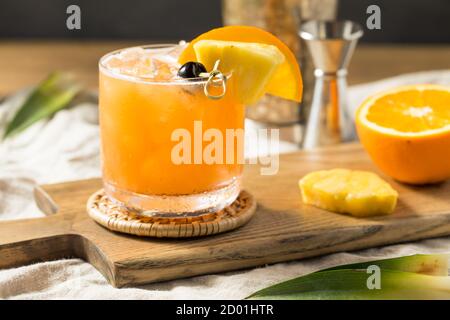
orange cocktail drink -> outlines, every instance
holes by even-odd
[[[234,201],[239,194],[242,165],[237,159],[243,152],[243,144],[238,135],[234,136],[232,145],[235,161],[226,161],[224,152],[223,161],[205,161],[202,156],[204,148],[212,141],[203,134],[212,128],[225,139],[227,129],[242,130],[244,123],[244,106],[235,98],[232,82],[227,87],[226,94],[220,99],[210,99],[204,94],[205,78],[184,79],[176,76],[179,66],[176,62],[178,46],[147,46],[116,51],[103,57],[100,62],[100,75],[99,100],[103,178],[105,190],[108,196],[130,208],[151,214],[188,215],[220,209]],[[180,143],[191,148],[180,149]],[[179,158],[185,159],[181,164]]]
[[[244,105],[254,105],[265,93],[300,102],[302,93],[302,79],[295,55],[275,36],[259,28],[243,26],[229,26],[208,31],[187,44],[138,47],[115,51],[100,59],[100,83],[99,96],[104,188],[109,198],[133,211],[158,217],[176,217],[195,216],[219,210],[232,203],[240,193],[240,181],[244,160],[243,132],[244,120]]]

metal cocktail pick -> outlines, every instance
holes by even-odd
[[[334,144],[350,140],[354,137],[354,125],[349,114],[347,98],[347,85],[346,78],[348,65],[357,42],[363,33],[362,28],[356,23],[349,21],[311,21],[302,25],[299,36],[305,41],[310,52],[315,66],[315,87],[303,142],[303,148],[308,149],[320,146]]]

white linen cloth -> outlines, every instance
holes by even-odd
[[[389,246],[349,253],[338,253],[305,260],[260,267],[249,270],[202,276],[154,284],[132,288],[118,289],[112,287],[94,267],[80,259],[70,259],[40,263],[0,271],[0,298],[21,299],[241,299],[255,291],[278,282],[331,266],[379,258],[385,258],[416,253],[450,252],[450,237],[446,237],[412,243]],[[33,202],[32,189],[35,184],[53,183],[100,176],[99,145],[96,105],[85,104],[61,111],[49,120],[40,121],[18,136],[0,143],[0,220],[16,219],[43,216]],[[367,95],[401,84],[423,83],[450,84],[450,70],[441,70],[404,75],[377,82],[352,87],[349,91],[350,104],[352,111]],[[0,133],[3,129],[6,121],[24,98],[23,92],[0,105]],[[296,147],[284,142],[280,147],[280,152],[292,151]],[[246,155],[255,155],[255,149],[248,149]]]

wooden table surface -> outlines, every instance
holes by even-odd
[[[0,44],[0,96],[11,93],[20,88],[34,84],[42,79],[52,70],[71,71],[86,86],[93,89],[97,88],[97,62],[102,55],[115,49],[140,44],[136,42],[110,41],[8,41],[2,40]],[[403,73],[437,69],[450,69],[450,45],[359,45],[352,60],[349,72],[349,84],[357,84],[377,80]]]

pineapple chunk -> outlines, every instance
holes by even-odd
[[[334,170],[312,172],[303,177],[299,182],[302,198],[304,203],[316,206],[323,209],[341,213],[347,213],[358,217],[362,217],[386,214],[391,214],[394,210],[397,202],[398,194],[391,186],[377,175],[371,172],[361,171],[353,171],[345,169],[332,169]]]
[[[193,45],[197,60],[206,66],[207,71],[211,71],[216,61],[220,60],[219,70],[225,74],[230,74],[236,82],[237,95],[241,102],[245,104],[252,104],[258,101],[264,93],[267,85],[277,69],[284,61],[285,57],[276,46],[265,44],[229,41],[209,40],[201,40]]]

